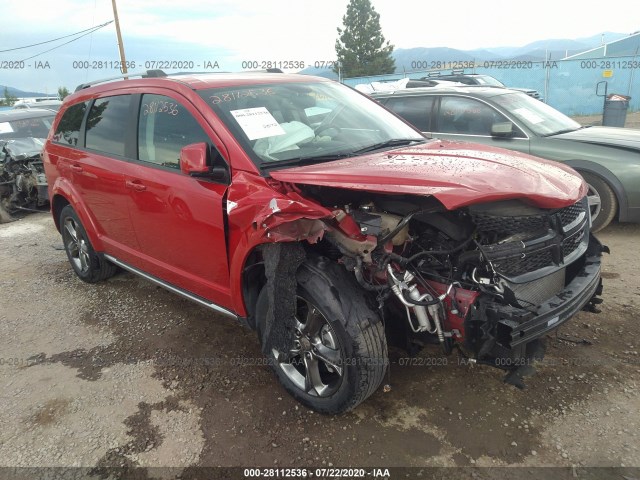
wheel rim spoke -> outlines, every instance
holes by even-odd
[[[318,360],[311,356],[304,356],[305,372],[305,391],[311,394],[314,390],[317,395],[321,395],[326,385],[322,381],[320,374]]]
[[[70,220],[68,220],[65,224],[65,228],[71,237],[74,243],[78,243],[78,239],[77,234],[74,223]]]
[[[305,326],[297,317],[295,317],[295,321],[296,323],[294,326],[296,332],[300,333],[304,330]]]
[[[588,196],[588,202],[591,207],[598,206],[602,205],[601,204],[601,200],[599,196],[595,195],[592,195]]]
[[[89,256],[87,250],[86,243],[82,240],[78,255],[80,262],[80,267],[82,271],[86,271],[88,269],[89,265]]]
[[[601,210],[602,206],[602,202],[601,198],[598,193],[592,185],[588,185],[587,199],[592,219],[593,220],[598,216]]]
[[[70,241],[65,245],[70,253],[74,258],[78,256],[79,251],[78,250],[78,246],[76,242],[72,240],[68,240]]]
[[[307,316],[302,333],[311,337],[317,336],[324,323],[324,318],[320,312],[314,307],[310,306],[308,311]]]
[[[334,369],[339,376],[342,376],[341,356],[340,351],[326,346],[320,342],[314,343],[315,351],[312,353],[315,357]]]

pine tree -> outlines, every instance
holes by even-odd
[[[379,20],[380,16],[376,11],[369,0],[350,0],[346,14],[343,18],[343,28],[337,28],[339,37],[336,41],[335,47],[342,76],[347,77],[395,73],[395,62],[391,54],[394,47],[386,40],[382,34]],[[333,70],[338,73],[338,64]]]
[[[60,86],[62,87],[58,87],[58,97],[60,100],[64,100],[64,98],[70,94],[69,90],[64,86]]]

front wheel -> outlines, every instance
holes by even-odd
[[[287,330],[289,337],[286,341],[290,349],[284,352],[273,349],[269,352],[271,365],[277,377],[287,391],[301,403],[318,412],[336,414],[350,410],[370,396],[381,384],[388,363],[386,339],[383,326],[375,310],[370,307],[363,291],[344,268],[325,260],[314,263],[306,261],[298,271],[298,289],[296,299],[296,313],[292,323]],[[262,338],[269,304],[266,286],[260,293],[257,303],[256,314],[258,333],[263,343],[266,339]]]
[[[592,219],[592,231],[596,232],[605,228],[615,217],[617,210],[617,200],[613,191],[605,181],[598,176],[588,172],[579,172],[588,184],[588,201]]]

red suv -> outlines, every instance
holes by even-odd
[[[414,352],[428,343],[438,344],[446,355],[455,349],[470,362],[491,364],[509,371],[508,380],[519,384],[531,360],[542,358],[542,337],[581,310],[599,304],[601,252],[606,249],[591,235],[585,183],[573,170],[563,165],[514,152],[486,146],[429,139],[376,102],[339,83],[309,76],[261,73],[165,76],[161,71],[141,77],[83,85],[64,102],[47,141],[44,156],[54,221],[62,236],[71,267],[83,281],[94,282],[111,277],[119,266],[222,314],[237,318],[255,329],[276,376],[296,399],[317,411],[337,413],[357,406],[379,387],[388,368],[387,342]]]

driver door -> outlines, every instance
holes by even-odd
[[[528,154],[530,150],[529,140],[524,133],[503,114],[490,105],[477,99],[459,96],[441,96],[436,106],[431,135],[438,138],[460,141],[472,142],[519,151]],[[513,131],[512,136],[496,136],[491,133],[492,125],[499,123],[511,123]]]
[[[186,145],[202,142],[212,145],[214,136],[209,126],[191,104],[165,95],[144,93],[141,97],[137,128],[138,132],[137,161],[125,175],[125,185],[128,191],[130,216],[141,248],[140,263],[141,269],[187,291],[226,307],[230,307],[229,275],[222,202],[227,185],[185,175],[179,169],[180,150]]]

